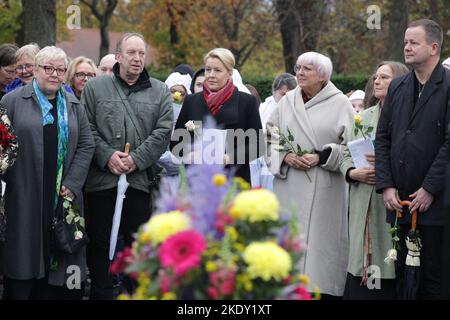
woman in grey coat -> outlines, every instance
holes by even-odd
[[[5,209],[7,218],[6,235],[0,262],[6,283],[6,298],[11,299],[46,299],[81,298],[81,284],[86,278],[85,248],[72,255],[59,253],[52,248],[51,225],[59,195],[70,196],[79,207],[82,216],[83,200],[82,189],[94,151],[94,141],[84,109],[73,95],[66,93],[61,85],[67,68],[67,56],[61,49],[54,47],[45,47],[35,56],[35,79],[29,84],[4,97],[0,106],[5,108],[17,135],[18,142],[21,147],[14,166],[3,176],[7,184],[5,192]]]

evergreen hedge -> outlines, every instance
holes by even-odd
[[[365,85],[369,78],[369,75],[355,74],[351,75],[333,75],[331,80],[335,85],[340,90],[345,94],[350,91],[359,89],[364,91]],[[272,96],[272,83],[274,79],[273,77],[259,77],[245,76],[244,74],[243,78],[245,84],[250,84],[255,87],[258,91],[263,102],[267,97]],[[150,71],[151,75],[159,80],[164,81],[168,76],[168,72],[158,72]]]
[[[359,89],[364,91],[365,85],[369,78],[369,75],[333,75],[331,80],[335,85],[340,90],[345,94],[350,91]],[[245,77],[243,82],[253,85],[257,89],[263,101],[268,97],[272,95],[271,89],[273,80],[273,78],[269,77]]]

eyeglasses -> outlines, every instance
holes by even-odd
[[[25,72],[23,71],[29,72],[33,71],[34,67],[34,65],[32,64],[23,64],[25,65],[20,65],[16,66],[16,69],[15,69],[17,73],[18,73]]]
[[[56,69],[56,73],[59,77],[60,76],[64,75],[67,69],[68,68],[56,68],[52,66],[46,65],[37,65],[42,68],[43,68],[45,73],[48,75],[52,75]]]
[[[1,67],[4,71],[10,75],[15,75],[16,73],[16,72],[13,68],[13,70],[5,68],[6,67]]]
[[[95,73],[91,73],[77,72],[79,73],[75,73],[74,76],[79,80],[83,80],[87,77],[88,80],[94,77],[96,77],[96,74]]]
[[[297,65],[295,65],[293,70],[294,72],[295,73],[300,72],[298,71],[303,70],[305,72],[309,72],[313,70],[313,69],[307,66]]]

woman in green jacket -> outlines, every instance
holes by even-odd
[[[374,186],[375,182],[375,154],[366,155],[367,162],[371,165],[363,168],[355,168],[349,149],[345,148],[340,168],[350,186],[349,205],[349,256],[348,271],[344,299],[395,299],[395,290],[394,283],[395,275],[394,264],[388,265],[384,261],[387,252],[392,246],[390,231],[390,226],[386,221],[386,212],[383,201],[382,195],[376,193]],[[405,65],[392,61],[383,61],[377,67],[373,76],[374,86],[374,95],[378,100],[377,104],[363,111],[359,114],[364,133],[368,127],[372,127],[372,139],[375,134],[384,99],[387,93],[390,82],[395,78],[407,73],[408,69]],[[360,129],[355,136],[355,126],[353,127],[351,141],[363,137]]]

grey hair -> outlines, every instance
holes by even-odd
[[[53,46],[46,46],[37,53],[34,59],[35,65],[38,65],[43,63],[46,62],[54,60],[64,60],[64,63],[67,68],[68,63],[68,59],[66,53],[60,48]]]
[[[116,48],[116,53],[120,53],[122,52],[123,42],[128,39],[132,37],[137,37],[139,38],[146,44],[145,39],[143,35],[139,33],[135,32],[130,32],[126,33],[121,37],[117,43]],[[146,47],[146,45],[145,44],[145,49]]]
[[[327,83],[331,78],[333,70],[333,66],[330,58],[324,55],[317,52],[307,52],[302,54],[298,57],[297,62],[298,63],[306,65],[308,64],[313,65],[316,69],[319,75],[325,78]]]
[[[25,57],[28,57],[34,60],[35,57],[40,50],[40,47],[35,43],[31,43],[21,47],[17,50],[15,54],[15,58],[16,62],[21,59]]]
[[[274,80],[272,84],[272,92],[274,92],[284,86],[287,86],[289,91],[294,89],[297,85],[297,83],[296,79],[292,74],[288,73],[284,73],[279,75],[274,79]]]

